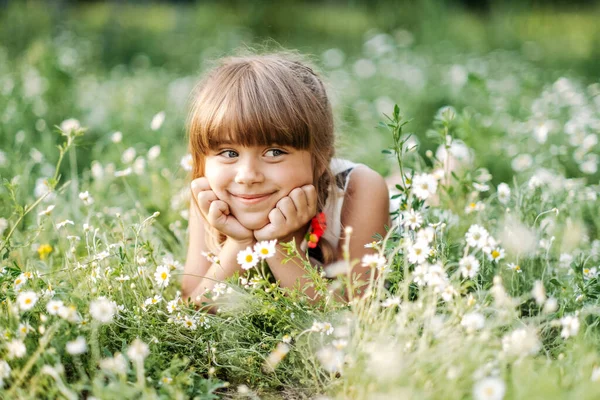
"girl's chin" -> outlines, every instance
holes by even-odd
[[[241,224],[248,229],[252,230],[252,231],[261,229],[269,223],[268,216],[258,215],[245,215],[241,216],[235,216]]]

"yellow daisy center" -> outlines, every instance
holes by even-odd
[[[27,298],[26,300],[25,298],[25,304],[29,304],[33,301],[32,300],[31,298]]]
[[[253,258],[254,257],[250,254],[248,254],[247,256],[246,254],[245,261],[249,263],[250,262],[252,262]]]
[[[267,248],[263,248],[260,250],[261,254],[264,254],[265,255],[269,253],[269,250]]]
[[[499,257],[500,255],[499,251],[495,250],[493,250],[491,254],[494,259]]]
[[[168,276],[166,272],[162,272],[161,277],[163,280],[166,280]]]

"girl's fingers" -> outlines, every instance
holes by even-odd
[[[191,187],[192,191],[196,197],[201,191],[207,190],[211,190],[208,180],[206,177],[201,177],[194,179],[191,183]]]
[[[306,196],[309,213],[312,217],[316,214],[317,210],[317,194],[316,189],[314,185],[306,185],[301,188],[305,195]]]
[[[216,194],[211,190],[205,190],[197,193],[197,200],[201,211],[205,217],[208,213],[212,203],[218,200]]]
[[[207,221],[214,227],[218,229],[225,225],[226,220],[229,213],[229,206],[224,202],[220,200],[216,200],[211,202],[206,216]]]
[[[274,225],[275,227],[279,227],[284,226],[286,222],[286,218],[282,212],[279,208],[273,208],[268,215],[269,221],[270,221],[270,225]]]
[[[270,212],[272,212],[276,210],[280,212],[284,218],[284,223],[286,219],[287,220],[292,220],[296,218],[298,211],[293,200],[287,196],[278,201],[275,209]]]
[[[292,200],[297,210],[299,215],[303,216],[304,214],[308,214],[308,202],[306,194],[302,188],[296,188],[290,192],[289,196]]]

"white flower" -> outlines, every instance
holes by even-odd
[[[57,315],[59,311],[64,305],[62,301],[60,300],[51,300],[47,302],[46,308],[47,312],[51,315]]]
[[[478,202],[472,202],[466,205],[465,208],[465,213],[469,214],[476,211],[483,211],[485,208],[485,204],[480,201],[476,201]]]
[[[40,216],[44,215],[47,216],[51,215],[52,212],[55,207],[55,205],[49,205],[46,209],[38,213],[39,217]]]
[[[196,330],[197,328],[197,324],[195,319],[188,317],[190,316],[185,315],[183,320],[181,323],[182,325],[191,330]]]
[[[538,353],[541,347],[541,346],[536,333],[533,329],[527,328],[519,328],[508,334],[502,338],[502,348],[504,353],[509,356],[520,357],[518,358],[528,355],[534,355]]]
[[[256,266],[259,261],[259,256],[253,252],[251,248],[247,247],[246,249],[239,252],[237,256],[237,261],[241,266],[244,270],[248,270]]]
[[[504,397],[506,389],[505,384],[500,378],[494,377],[489,377],[481,380],[474,385],[473,392],[473,398],[476,400],[502,400]]]
[[[328,335],[332,334],[334,330],[334,328],[331,323],[327,322],[322,323],[315,320],[312,325],[310,329],[310,331]]]
[[[18,290],[28,281],[28,276],[23,273],[22,273],[15,279],[14,284],[15,290],[19,291]]]
[[[425,262],[429,255],[430,249],[429,245],[426,240],[418,240],[408,248],[408,261],[412,264],[421,264]]]
[[[193,167],[193,159],[191,154],[187,154],[182,158],[180,162],[180,166],[186,171],[191,171]]]
[[[509,185],[505,183],[500,183],[497,188],[497,197],[499,202],[506,205],[510,200],[511,192]]]
[[[472,225],[469,229],[465,236],[467,243],[470,247],[483,248],[487,243],[489,235],[486,229],[478,225]]]
[[[480,264],[478,260],[472,255],[467,256],[462,258],[459,262],[459,266],[461,274],[464,278],[474,278],[477,274],[480,268]]]
[[[133,168],[129,167],[124,170],[119,171],[115,171],[114,176],[117,177],[122,177],[126,176],[131,175],[132,171],[132,169]]]
[[[153,305],[160,303],[162,300],[162,296],[158,295],[154,295],[153,297],[147,298],[144,302],[144,306]]]
[[[32,291],[29,291],[21,293],[17,296],[17,302],[21,311],[26,311],[32,309],[35,305],[38,299],[38,295],[34,292]]]
[[[584,279],[587,280],[592,279],[598,277],[598,271],[596,267],[592,267],[594,268],[583,268],[582,272],[583,274]]]
[[[93,300],[90,304],[90,314],[92,318],[102,323],[111,323],[116,312],[116,304],[112,301],[103,296]]]
[[[7,359],[20,358],[22,357],[26,354],[27,350],[25,345],[23,341],[18,339],[15,339],[11,341],[6,343],[6,348],[8,352],[7,357],[9,358]]]
[[[543,312],[547,314],[552,313],[556,311],[558,307],[558,301],[554,298],[548,298],[544,305]]]
[[[488,185],[484,183],[473,182],[473,186],[476,191],[479,192],[485,192],[489,190],[489,185]]]
[[[136,154],[136,149],[132,147],[128,147],[122,154],[121,159],[122,163],[127,164],[131,163],[135,158]]]
[[[67,342],[66,346],[66,350],[69,354],[74,355],[78,355],[87,352],[87,346],[85,338],[81,336],[79,336],[76,340],[68,342]]]
[[[578,332],[580,327],[580,323],[577,316],[566,316],[562,318],[561,317],[560,322],[562,326],[561,336],[566,339],[572,336],[576,336]]]
[[[4,388],[4,380],[10,377],[11,372],[11,368],[8,363],[4,360],[0,360],[0,388]]]
[[[394,296],[384,300],[381,304],[382,307],[387,308],[394,306],[399,306],[401,302],[401,298],[396,296]]]
[[[147,344],[140,340],[141,339],[136,338],[129,347],[127,351],[127,355],[130,360],[141,362],[149,355],[149,348]]]
[[[510,263],[507,265],[507,269],[514,271],[518,273],[522,273],[522,269],[521,269],[520,265],[514,263]]]
[[[162,265],[157,267],[154,276],[156,284],[160,287],[164,287],[168,286],[171,274],[170,273],[170,268],[167,266]]]
[[[364,255],[361,262],[363,267],[375,268],[379,270],[383,270],[385,267],[387,262],[386,258],[378,254],[367,254],[365,255]]]
[[[67,219],[67,220],[62,221],[56,224],[57,229],[59,229],[63,227],[68,224],[73,225],[74,225],[74,222],[70,220]]]
[[[437,189],[438,182],[432,175],[428,174],[421,174],[414,176],[411,186],[416,197],[422,200],[426,200],[430,196],[436,193]]]
[[[60,126],[60,129],[67,134],[73,132],[71,131],[79,130],[81,127],[80,122],[77,120],[72,118],[63,121]]]
[[[254,253],[261,259],[266,259],[271,257],[275,254],[276,250],[276,246],[277,240],[273,240],[269,241],[262,241],[255,244],[254,249]]]
[[[316,355],[321,364],[326,371],[333,373],[341,371],[343,366],[344,360],[344,354],[343,352],[332,347],[325,347],[318,351]]]
[[[177,299],[172,300],[167,303],[167,310],[169,314],[171,314],[179,309],[179,298],[175,298]]]
[[[161,148],[159,145],[155,145],[148,150],[147,156],[148,160],[155,160],[159,156],[161,152]]]
[[[481,314],[476,312],[472,312],[464,315],[461,321],[461,326],[463,326],[468,333],[472,333],[483,328],[485,325],[485,317]]]
[[[402,222],[403,226],[404,226],[412,230],[414,230],[418,228],[422,225],[423,219],[420,213],[417,212],[413,209],[410,210],[402,213],[403,218]]]
[[[150,126],[153,131],[157,131],[162,125],[165,119],[165,113],[166,112],[162,111],[158,113],[152,118],[152,120]]]
[[[127,372],[127,362],[121,353],[116,353],[113,358],[107,358],[100,360],[99,365],[101,369],[110,372],[121,375],[125,375]]]
[[[111,141],[114,143],[120,143],[122,140],[123,135],[122,134],[120,131],[115,131],[111,136]]]
[[[491,249],[489,253],[488,254],[488,258],[491,262],[492,261],[496,262],[504,258],[505,254],[505,250],[504,249],[499,247],[494,247],[496,248]]]
[[[88,206],[94,203],[94,200],[87,190],[84,192],[79,193],[79,197],[86,206]]]
[[[542,305],[546,300],[546,294],[544,286],[542,281],[538,280],[536,280],[533,287],[532,291],[532,295],[538,305]]]

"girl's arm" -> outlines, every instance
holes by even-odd
[[[237,260],[237,255],[239,251],[243,250],[248,246],[252,246],[255,241],[242,242],[244,241],[236,241],[229,238],[226,240],[220,253],[216,255],[220,261],[219,263],[212,263],[201,253],[208,252],[205,240],[206,233],[204,225],[206,223],[193,200],[190,205],[189,229],[189,238],[188,249],[182,282],[182,297],[185,301],[190,297],[197,305],[209,300],[202,295],[208,290],[212,290],[215,284],[225,279],[241,269],[238,265]]]
[[[364,255],[374,253],[373,249],[365,248],[366,244],[373,242],[375,233],[385,237],[386,233],[385,227],[390,225],[389,204],[389,193],[387,185],[382,176],[368,167],[362,165],[356,167],[350,175],[348,184],[342,208],[341,218],[342,230],[346,227],[352,227],[353,231],[349,244],[350,260],[361,260]],[[353,268],[353,273],[358,274],[361,281],[368,282],[370,269],[362,266],[360,262]],[[343,243],[341,239],[338,248],[338,260],[343,258]]]

